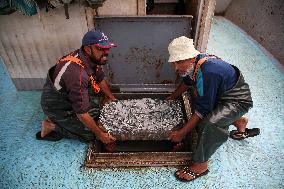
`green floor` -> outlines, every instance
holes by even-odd
[[[210,161],[209,174],[191,183],[183,183],[175,180],[173,176],[175,169],[171,168],[152,168],[133,170],[110,169],[106,170],[87,170],[82,167],[84,161],[87,145],[74,140],[64,139],[58,142],[37,141],[34,136],[40,128],[40,122],[43,116],[40,104],[40,92],[17,92],[6,72],[4,65],[0,62],[0,115],[1,119],[0,130],[0,189],[16,188],[23,189],[59,188],[66,189],[80,188],[84,189],[99,188],[172,188],[214,188],[218,189],[249,188],[258,188],[272,189],[284,188],[284,164],[283,160],[284,154],[284,81],[283,66],[279,65],[245,34],[229,21],[221,17],[215,17],[212,25],[208,47],[208,53],[217,55],[227,61],[239,67],[251,89],[254,102],[254,106],[248,114],[250,119],[249,127],[261,127],[261,135],[244,141],[234,141],[230,139],[214,154]]]

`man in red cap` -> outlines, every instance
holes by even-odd
[[[58,141],[64,137],[69,138],[75,138],[86,142],[94,140],[96,138],[106,144],[112,144],[115,140],[115,138],[102,130],[98,122],[99,114],[99,106],[94,97],[96,93],[102,92],[112,101],[118,100],[113,95],[109,88],[102,69],[101,66],[106,64],[110,48],[115,47],[113,43],[109,41],[107,36],[100,31],[93,29],[85,34],[82,40],[82,45],[80,49],[76,50],[61,58],[48,72],[46,82],[44,86],[41,101],[42,108],[47,118],[42,121],[42,126],[41,131],[36,134],[36,139],[41,140]]]

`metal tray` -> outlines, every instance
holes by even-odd
[[[167,129],[159,129],[159,123],[156,123],[158,127],[154,130],[149,130],[143,129],[139,130],[136,132],[126,131],[118,132],[112,131],[111,134],[116,137],[116,139],[120,141],[131,140],[167,140],[169,133],[173,130],[177,129],[183,125],[180,125],[172,126],[172,130],[171,127]],[[117,94],[113,94],[119,99],[138,99],[145,98],[160,99],[164,99],[170,94],[166,93],[119,93]],[[183,122],[184,122],[188,119],[191,114],[191,108],[189,103],[185,103],[183,99],[181,98],[177,99],[181,102],[181,111],[183,115]],[[101,125],[105,128],[107,126]],[[188,97],[184,97],[185,99]],[[108,126],[111,127],[113,126]]]
[[[89,144],[87,155],[85,162],[85,168],[108,168],[117,167],[121,168],[136,167],[159,167],[172,166],[176,167],[186,165],[191,161],[192,152],[193,152],[196,145],[196,135],[192,132],[187,135],[185,141],[184,139],[185,147],[183,150],[176,152],[173,151],[173,147],[175,144],[167,140],[125,140],[125,138],[117,141],[117,146],[113,152],[108,152],[104,149],[104,145],[100,141],[96,141]],[[123,93],[115,95],[120,99],[135,98],[140,98],[149,97],[149,95],[153,98],[161,98],[169,95],[165,93]],[[181,98],[183,102],[185,119],[189,119],[192,113],[191,104],[191,98],[188,93],[184,93]]]

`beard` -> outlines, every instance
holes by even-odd
[[[181,74],[178,74],[182,77],[186,77],[188,76],[192,77],[194,72],[194,65],[191,66],[191,67],[186,70],[187,71]]]
[[[108,53],[105,53],[103,54],[99,57],[98,58],[96,57],[94,52],[92,48],[91,49],[91,53],[90,58],[92,61],[93,62],[98,65],[105,65],[107,62]]]
[[[90,58],[92,61],[93,62],[98,65],[104,65],[108,62],[107,61],[108,54],[103,54],[105,55],[102,55],[98,60],[94,55],[90,56]]]

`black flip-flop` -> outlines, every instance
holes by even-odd
[[[230,131],[230,137],[235,140],[242,140],[249,137],[253,137],[259,135],[260,133],[260,129],[258,128],[254,128],[250,129],[246,128],[245,131],[246,132],[239,132],[238,130],[234,130]]]
[[[182,173],[186,174],[192,177],[192,179],[188,180],[180,177],[177,175],[177,171],[178,172],[181,170],[176,171],[175,174],[176,179],[183,182],[189,182],[194,180],[198,178],[199,177],[203,176],[209,173],[209,170],[208,169],[202,173],[199,174],[191,171],[190,172],[189,167],[184,167],[182,170],[181,168],[182,172]]]
[[[55,141],[58,141],[62,139],[63,138],[60,134],[55,132],[56,131],[52,131],[44,137],[41,137],[41,133],[40,130],[37,134],[36,132],[36,139],[39,140]]]

